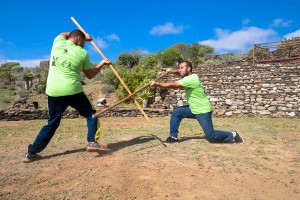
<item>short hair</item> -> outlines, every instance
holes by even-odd
[[[70,38],[78,37],[79,35],[82,39],[86,39],[86,37],[84,33],[80,30],[72,30],[74,31],[70,32],[69,37]]]
[[[183,61],[179,64],[185,63],[187,67],[190,67],[191,71],[190,69],[191,73],[193,68],[192,66],[192,63],[188,61]]]

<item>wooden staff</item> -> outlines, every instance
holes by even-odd
[[[111,70],[112,70],[124,87],[130,96],[132,94],[128,87],[127,86],[112,65],[110,64],[109,66]],[[133,99],[134,101],[139,110],[140,110],[148,122],[149,120],[150,122],[149,118],[142,108],[139,104],[137,100],[134,97]],[[101,51],[94,42],[95,41],[91,41],[91,43],[98,52],[102,57],[103,59],[107,59]],[[71,19],[82,32],[86,35],[88,34],[85,31],[73,17],[71,17]]]
[[[105,112],[118,105],[127,100],[138,93],[139,92],[148,87],[149,85],[150,87],[150,83],[149,83],[145,85],[140,88],[133,93],[124,98],[118,102],[107,108],[103,110],[97,112],[92,116],[95,117],[96,117]],[[154,80],[155,81],[159,80],[159,79],[168,74],[168,72],[167,72],[163,74]]]

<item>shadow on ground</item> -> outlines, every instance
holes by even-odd
[[[159,145],[163,145],[164,147],[168,147],[167,146],[162,139],[157,136],[153,134],[148,135],[150,136],[140,136],[124,141],[120,141],[113,143],[108,144],[110,151],[103,151],[99,152],[99,156],[108,155],[106,154],[111,154],[125,148],[136,145],[141,144],[147,143],[151,141],[155,140],[159,141],[160,144],[154,144],[150,146],[137,149],[129,152],[130,153],[139,151],[155,147]],[[79,148],[81,149],[70,150],[60,153],[44,156],[43,157],[39,156],[38,160],[43,160],[61,156],[64,155],[72,154],[86,151],[86,149],[84,148]],[[184,137],[180,138],[179,143],[184,142],[189,140],[202,139],[206,139],[206,137],[204,136],[187,136],[189,137]]]

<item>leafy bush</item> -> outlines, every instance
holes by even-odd
[[[113,85],[116,89],[117,88],[119,84],[119,80],[118,79],[114,73],[114,72],[110,70],[106,72],[105,71],[104,77],[102,81],[104,83],[109,85]]]
[[[249,50],[247,54],[248,56],[248,57],[252,58],[253,56],[253,50],[254,52],[254,56],[258,59],[264,59],[268,58],[269,54],[269,49],[267,48],[262,47],[258,46],[255,47],[257,48],[253,48]]]
[[[155,67],[152,69],[146,68],[145,70],[145,66],[137,65],[139,66],[136,66],[132,69],[124,69],[119,71],[119,75],[120,75],[130,91],[132,92],[147,84],[151,80],[155,78],[157,74],[157,70]],[[124,88],[122,84],[119,84],[116,91],[116,94],[119,99],[121,99],[125,98],[128,94],[127,90]],[[147,96],[142,98],[149,98],[152,96],[149,94],[143,94]]]
[[[216,63],[212,60],[207,60],[206,62],[205,60],[205,65],[210,66],[214,65]]]
[[[138,93],[137,92],[136,98],[139,103],[142,103],[143,99],[147,100],[148,103],[152,103],[154,99],[153,97],[155,93],[155,89],[150,87],[148,87],[144,89]],[[144,79],[139,85],[137,89],[138,89],[149,83],[152,80],[148,79]]]

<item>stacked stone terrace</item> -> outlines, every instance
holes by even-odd
[[[194,70],[200,77],[213,107],[213,112],[214,116],[231,117],[253,116],[258,117],[300,117],[300,64],[294,64],[284,63],[258,64],[253,66],[249,63],[245,62],[232,65],[221,65],[209,67],[201,66]],[[150,107],[144,109],[149,117],[170,116],[173,108],[187,104],[186,103],[184,90],[176,89],[165,89],[159,88],[157,92],[154,103]],[[31,102],[16,103],[12,108],[0,109],[0,120],[17,120],[44,119],[48,119],[48,111],[37,108]],[[119,108],[115,108],[104,113],[99,117],[133,117],[142,116],[141,112],[137,109]],[[64,114],[64,118],[76,118],[80,115],[74,110],[67,110]],[[165,77],[162,81],[175,81],[180,78],[174,75],[170,75]]]
[[[300,64],[281,63],[265,64],[258,64],[253,66],[249,63],[245,62],[233,65],[221,65],[209,67],[201,66],[194,70],[200,77],[213,107],[213,114],[217,116],[258,116],[281,117],[300,117]],[[186,104],[184,91],[176,89],[162,89],[157,93],[155,103],[151,106],[154,108],[174,108]],[[173,76],[169,76],[162,81],[173,81],[178,79]]]

